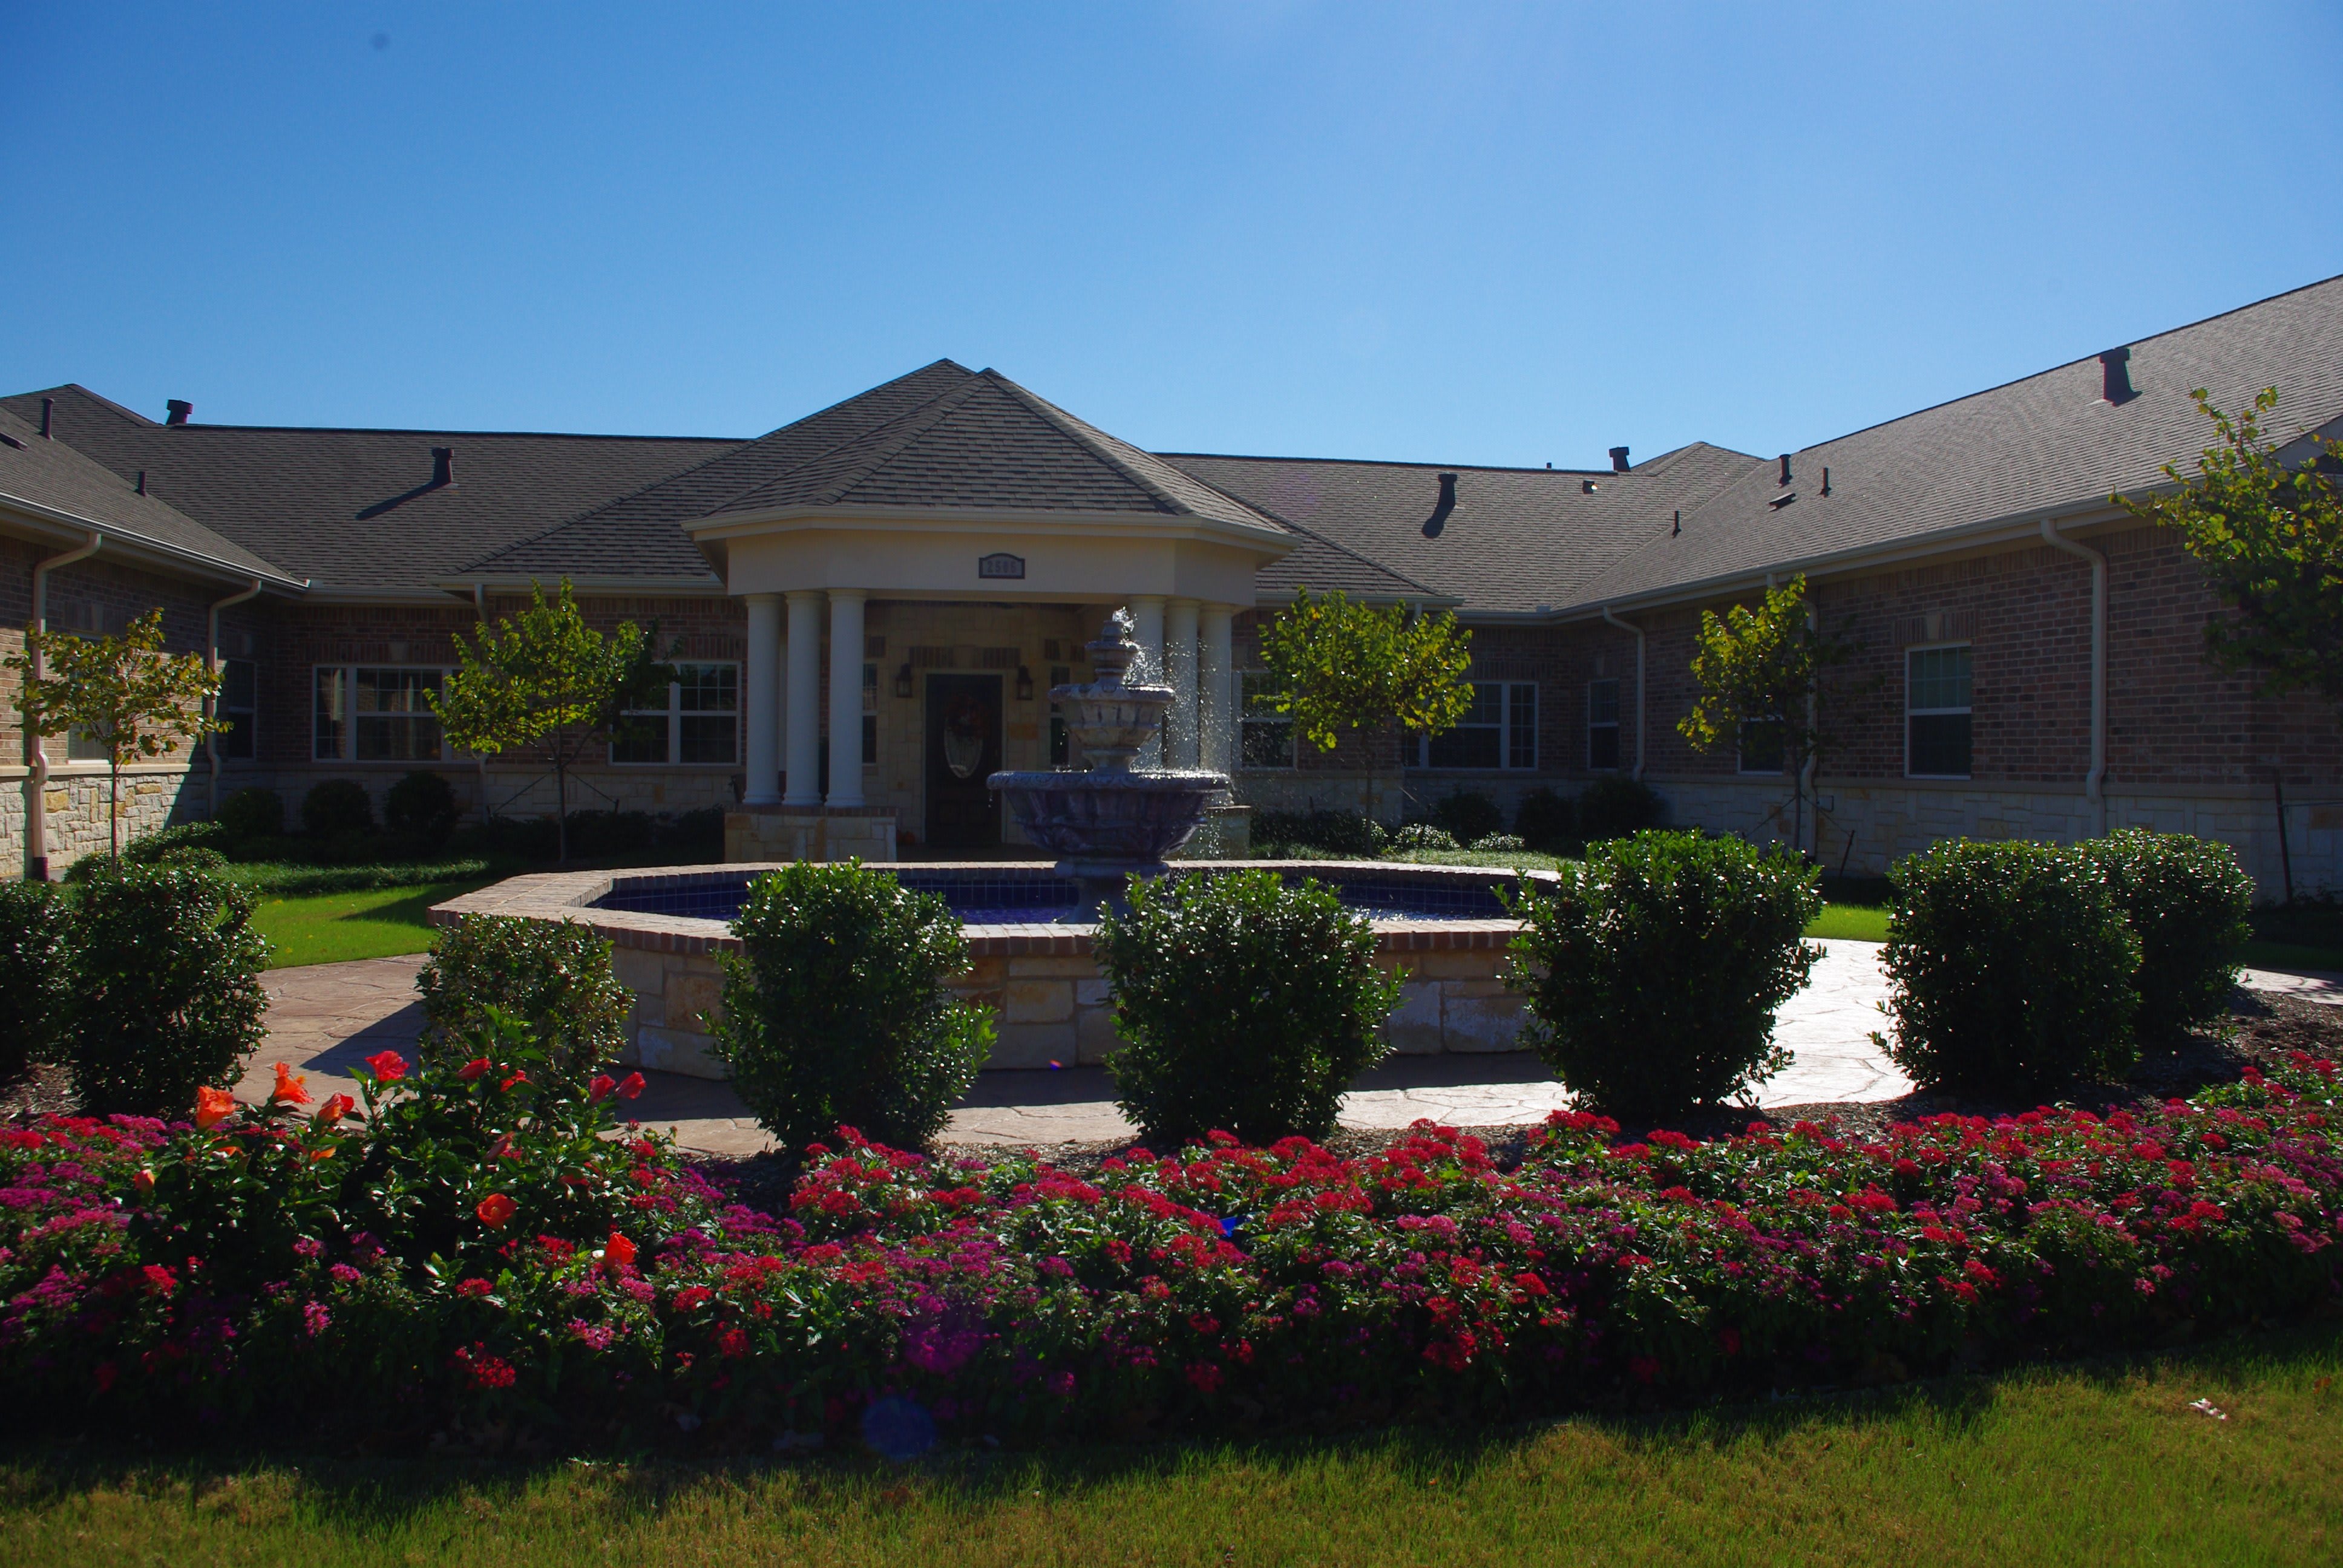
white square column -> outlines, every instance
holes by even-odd
[[[1236,608],[1230,605],[1202,605],[1200,614],[1199,703],[1200,766],[1210,770],[1226,773],[1233,771],[1236,682],[1233,666],[1232,624]]]
[[[1163,655],[1165,596],[1157,595],[1132,595],[1128,604],[1133,619],[1132,638],[1141,650],[1137,671],[1124,677],[1129,684],[1155,684],[1164,680]],[[1161,768],[1164,749],[1161,733],[1141,748],[1134,761],[1141,768]]]
[[[746,595],[747,646],[742,695],[746,719],[744,806],[776,806],[779,802],[782,599],[779,594],[760,593]]]
[[[786,773],[787,790],[782,802],[788,807],[817,808],[822,803],[820,774],[820,631],[824,594],[818,589],[788,592],[787,641]]]
[[[829,591],[830,619],[830,710],[829,714],[830,770],[827,806],[831,809],[862,807],[862,678],[866,591],[834,588]]]
[[[1167,713],[1164,732],[1168,767],[1190,770],[1199,767],[1199,601],[1178,598],[1167,600],[1164,637],[1165,682],[1175,689],[1175,700]]]

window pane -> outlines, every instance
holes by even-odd
[[[1473,699],[1471,707],[1462,722],[1467,725],[1500,725],[1503,720],[1503,684],[1495,682],[1477,682],[1473,684]]]
[[[669,756],[669,729],[666,715],[629,717],[613,729],[611,743],[611,759],[618,763],[666,763]],[[699,720],[685,720],[688,725]]]
[[[1242,765],[1248,768],[1284,768],[1293,766],[1293,725],[1288,720],[1249,720],[1241,724]]]
[[[861,733],[861,762],[863,767],[877,767],[879,759],[878,739],[878,719],[875,714],[867,714],[862,718]],[[866,688],[866,696],[876,689]]]
[[[442,754],[440,724],[426,699],[438,691],[442,674],[435,668],[359,668],[352,673],[356,759],[367,761],[405,761],[437,760]]]
[[[1536,763],[1536,687],[1531,683],[1513,683],[1509,688],[1506,766],[1513,769],[1533,769]]]
[[[737,760],[737,720],[733,715],[686,714],[679,719],[679,761],[686,763],[729,764]]]
[[[256,706],[256,671],[253,661],[238,659],[224,660],[221,704],[225,709],[249,711]]]
[[[1916,715],[1909,718],[1908,764],[1912,775],[1930,777],[1967,777],[1971,771],[1971,716],[1965,714]]]
[[[728,664],[686,664],[678,666],[680,705],[685,712],[732,712],[738,709],[738,666]]]
[[[1588,721],[1590,725],[1616,724],[1619,719],[1619,682],[1614,678],[1591,681],[1588,686]]]
[[[389,717],[359,714],[356,733],[356,759],[365,761],[411,761],[437,759],[441,753],[440,726],[437,717]]]
[[[254,757],[255,726],[251,713],[223,710],[220,715],[223,726],[216,735],[216,741],[218,755],[225,759],[247,760]]]
[[[1783,731],[1778,720],[1746,721],[1742,727],[1739,740],[1739,771],[1745,773],[1778,774],[1785,770]]]
[[[1281,693],[1281,689],[1267,673],[1257,671],[1241,672],[1241,710],[1246,718],[1282,719],[1272,699]]]
[[[343,671],[336,667],[316,669],[313,757],[318,759],[339,759],[343,748],[343,727],[346,718]]]
[[[1592,770],[1615,770],[1619,766],[1620,730],[1616,723],[1589,726],[1587,742],[1587,766]]]
[[[1428,749],[1428,766],[1436,769],[1495,769],[1501,764],[1500,729],[1497,726],[1467,724],[1432,737]]]
[[[1971,649],[1964,647],[1915,650],[1910,654],[1906,707],[1913,711],[1966,709],[1971,706]]]

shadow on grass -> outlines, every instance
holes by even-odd
[[[1937,1432],[1976,1433],[2004,1396],[2059,1381],[2113,1393],[2143,1376],[2184,1374],[2190,1385],[2217,1389],[2333,1367],[2343,1359],[2343,1328],[2331,1319],[2157,1352],[2124,1354],[1916,1381],[1867,1391],[1810,1392],[1757,1402],[1645,1412],[1589,1412],[1488,1425],[1392,1425],[1326,1434],[1183,1439],[1008,1450],[946,1446],[906,1464],[852,1451],[793,1459],[750,1453],[691,1454],[662,1448],[532,1459],[456,1453],[320,1453],[313,1447],[226,1442],[195,1447],[18,1440],[0,1445],[0,1519],[105,1489],[197,1505],[246,1478],[274,1474],[291,1482],[303,1506],[318,1523],[349,1532],[391,1531],[461,1497],[508,1507],[558,1477],[591,1477],[603,1490],[598,1507],[623,1519],[648,1520],[709,1488],[738,1493],[781,1480],[796,1506],[815,1510],[902,1501],[911,1483],[921,1503],[964,1509],[1011,1504],[1038,1492],[1062,1504],[1108,1488],[1192,1479],[1202,1466],[1242,1467],[1272,1481],[1335,1464],[1377,1465],[1404,1483],[1461,1487],[1560,1432],[1590,1432],[1628,1458],[1698,1457],[1755,1443],[1792,1443],[1805,1436],[1853,1437],[1920,1422]]]

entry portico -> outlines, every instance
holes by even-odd
[[[742,802],[728,827],[728,856],[893,859],[899,842],[979,849],[1015,835],[981,782],[995,769],[1049,768],[1070,760],[1047,694],[1051,685],[1083,678],[1081,648],[1117,606],[1131,608],[1147,662],[1176,693],[1159,756],[1143,761],[1227,770],[1234,760],[1233,618],[1254,603],[1256,573],[1300,542],[1278,521],[1068,416],[990,372],[941,410],[921,409],[918,427],[853,443],[860,451],[793,472],[685,528],[747,612]]]

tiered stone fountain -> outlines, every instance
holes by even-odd
[[[1159,731],[1176,693],[1168,686],[1125,683],[1141,651],[1131,635],[1132,619],[1127,608],[1111,615],[1100,639],[1086,645],[1097,679],[1052,689],[1050,697],[1070,708],[1070,743],[1087,761],[1087,769],[995,772],[989,785],[1005,795],[1020,828],[1031,841],[1059,855],[1055,871],[1080,885],[1081,919],[1091,919],[1100,907],[1122,907],[1129,878],[1161,875],[1168,869],[1164,858],[1195,835],[1212,799],[1230,788],[1227,775],[1205,770],[1141,769],[1131,766],[1138,754]]]

